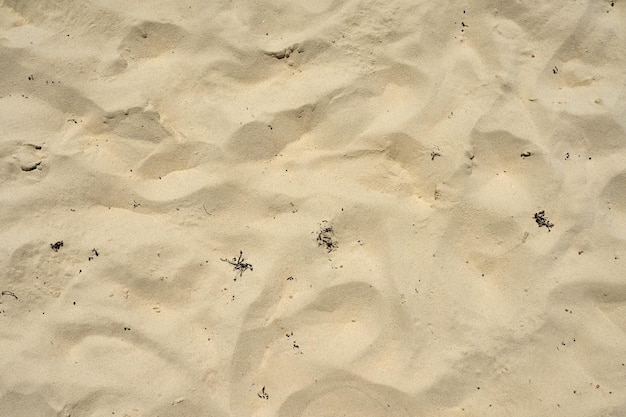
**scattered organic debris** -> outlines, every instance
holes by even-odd
[[[334,236],[334,232],[332,226],[329,225],[327,221],[324,220],[320,225],[320,230],[317,237],[318,246],[323,247],[327,250],[328,253],[332,252],[336,250],[338,246],[338,244]]]
[[[304,352],[300,351],[300,347],[298,343],[294,340],[292,338],[292,348],[295,352],[297,354],[304,354],[302,353]],[[293,337],[295,333],[291,332],[290,333],[286,333],[286,337],[289,338]]]
[[[531,156],[532,154],[531,152],[527,151],[520,154],[522,155],[519,155],[523,158],[526,158]]]
[[[549,220],[545,218],[545,211],[543,210],[539,212],[534,214],[534,218],[539,227],[546,227],[549,232],[551,228],[555,225],[549,221]]]
[[[438,156],[442,156],[442,155],[438,146],[434,146],[436,147],[431,152],[431,160],[433,160]]]
[[[57,241],[56,243],[52,244],[50,244],[50,246],[53,251],[58,252],[61,247],[63,247],[64,244],[63,241]]]
[[[239,277],[241,277],[245,271],[249,269],[249,270],[253,271],[253,266],[250,264],[245,262],[245,258],[244,258],[241,250],[238,258],[234,257],[232,260],[220,258],[222,261],[227,262],[233,266],[233,271],[239,271]],[[237,276],[233,279],[236,281]]]
[[[94,259],[94,257],[98,257],[99,256],[99,252],[94,248],[93,250],[92,248],[92,253],[95,256],[93,256],[89,256],[88,259],[90,261]]]
[[[269,399],[269,395],[266,391],[266,389],[264,385],[261,390],[257,395],[260,398],[267,400]]]

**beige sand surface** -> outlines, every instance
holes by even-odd
[[[280,0],[264,1],[2,0],[0,14],[0,417],[275,416],[283,417],[378,416],[626,416],[626,1],[485,1]],[[544,220],[554,227],[540,227],[533,216],[544,210]]]

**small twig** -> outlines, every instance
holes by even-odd
[[[208,212],[204,205],[202,205],[203,208],[206,213],[206,214],[211,215],[213,215],[209,212]]]
[[[6,296],[5,295],[14,297],[16,300],[20,300],[19,299],[13,292],[9,291],[2,291],[1,294],[2,296]]]
[[[232,258],[232,260],[225,259],[223,258],[219,258],[223,261],[228,263],[234,267],[233,270],[235,271],[239,271],[239,277],[242,277],[244,271],[249,270],[253,271],[253,266],[250,264],[245,262],[245,258],[244,258],[241,250],[238,258]],[[236,282],[236,277],[234,279]]]

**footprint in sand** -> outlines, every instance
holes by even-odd
[[[29,144],[23,144],[18,151],[13,157],[17,160],[21,170],[25,172],[29,172],[34,170],[40,168],[42,161],[42,146],[28,143]]]

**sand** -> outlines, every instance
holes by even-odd
[[[348,416],[625,416],[626,410],[626,5],[623,1],[501,2],[414,2],[407,0],[234,1],[2,0],[0,14],[0,417],[266,416],[293,417]]]

